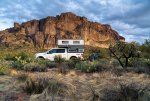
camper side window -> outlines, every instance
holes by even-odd
[[[62,44],[68,44],[70,42],[68,41],[62,41]]]
[[[73,44],[80,44],[80,41],[73,41]]]

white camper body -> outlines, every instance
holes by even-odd
[[[84,40],[70,40],[72,39],[65,40],[62,39],[58,40],[58,47],[63,48],[67,48],[68,50],[68,52],[76,52],[77,53],[84,52]]]
[[[65,39],[66,40],[62,39],[59,39],[58,42],[58,46],[62,46],[67,45],[71,46],[78,45],[83,45],[84,47],[84,40],[75,40],[67,39],[69,40]]]

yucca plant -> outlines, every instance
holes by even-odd
[[[60,72],[63,73],[67,72],[66,71],[65,67],[62,63],[66,60],[63,58],[59,55],[58,55],[54,57],[54,61],[57,63],[57,67],[58,67]]]

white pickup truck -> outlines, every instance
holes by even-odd
[[[60,55],[61,57],[66,59],[67,60],[76,58],[80,58],[83,59],[82,55],[83,53],[84,52],[78,53],[80,52],[75,53],[74,51],[74,53],[68,52],[67,48],[52,48],[52,49],[46,52],[40,53],[35,54],[35,57],[38,58],[48,59],[49,60],[54,61],[54,57],[57,55]]]

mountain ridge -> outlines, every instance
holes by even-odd
[[[14,27],[6,29],[7,30],[0,31],[0,44],[3,45],[9,45],[7,46],[17,45],[21,46],[26,45],[30,46],[32,45],[39,48],[49,48],[56,47],[57,45],[57,40],[60,39],[84,39],[85,43],[85,45],[100,47],[104,48],[108,48],[110,44],[114,44],[117,41],[125,41],[125,38],[119,35],[116,31],[112,29],[110,25],[106,24],[102,24],[97,22],[94,22],[90,21],[85,17],[78,16],[71,12],[65,12],[67,13],[62,13],[59,15],[53,16],[49,16],[45,18],[38,20],[34,19],[20,24],[16,22],[14,23]]]

